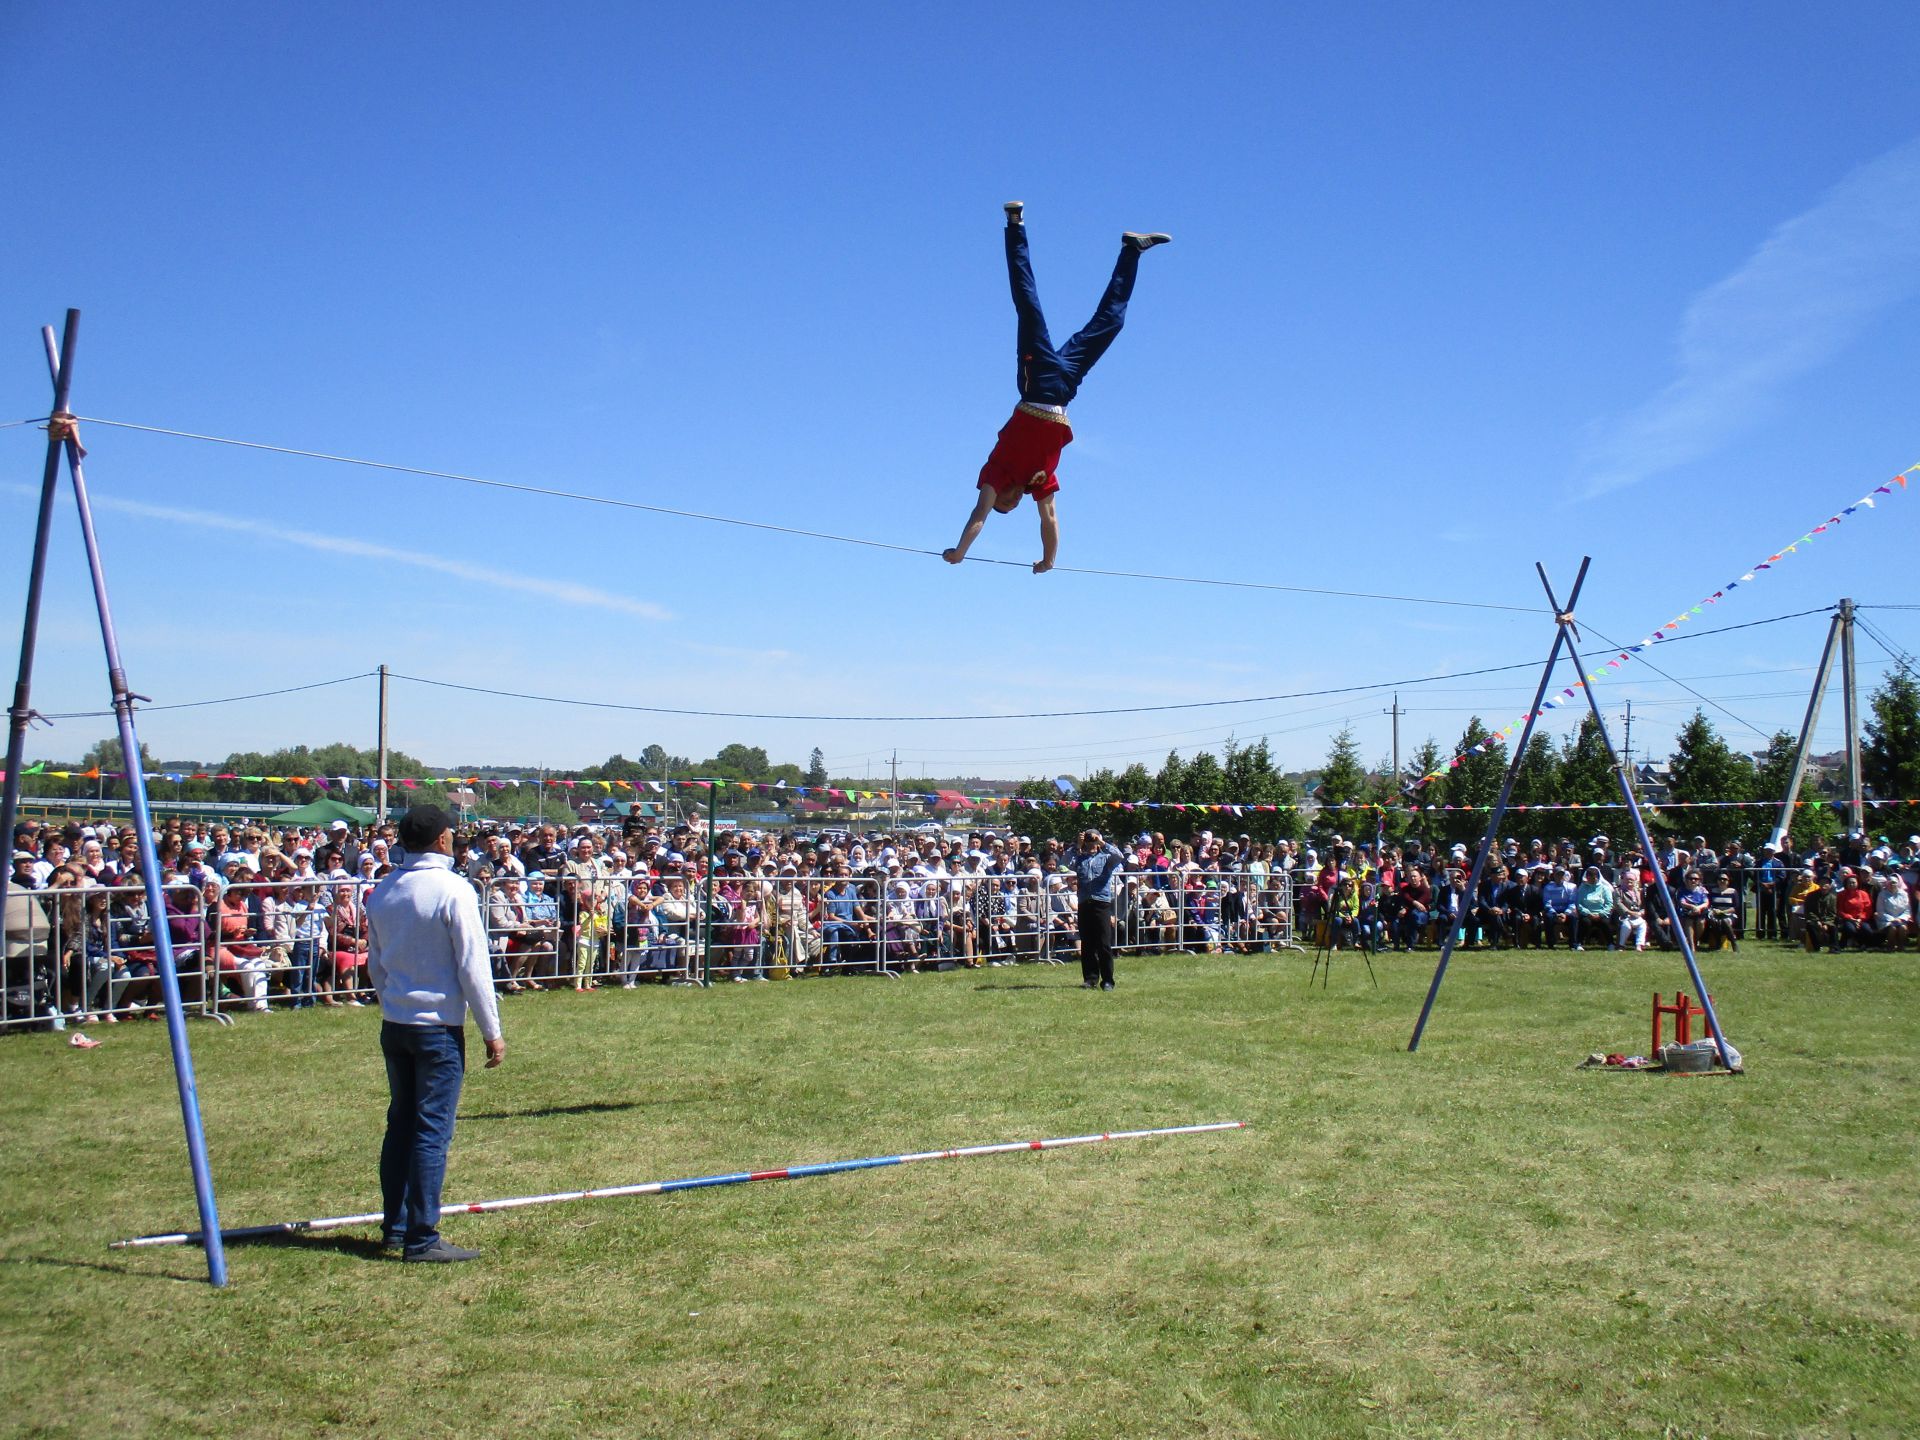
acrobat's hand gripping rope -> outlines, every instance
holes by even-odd
[[[1039,1151],[1111,1141],[1245,1129],[1247,1122],[1233,1121],[1093,1134],[1053,1139],[1019,1141],[799,1165],[764,1171],[724,1173],[695,1177],[443,1206],[442,1215],[483,1213],[580,1200],[648,1195],[761,1181],[798,1179],[933,1160],[967,1158],[1024,1151]],[[230,1242],[309,1233],[383,1222],[382,1212],[221,1229],[222,1240]],[[112,1242],[110,1248],[189,1245],[202,1242],[199,1231],[148,1235]]]

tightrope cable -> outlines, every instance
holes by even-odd
[[[942,558],[939,550],[654,504],[591,493],[476,476],[469,474],[84,415],[76,418],[88,424],[421,477],[440,479],[505,491],[699,521],[906,554]],[[1530,614],[1543,613],[1540,607],[1238,580],[1056,565],[1053,571],[1111,578],[1303,594]],[[971,555],[966,562],[1030,569],[1025,562]]]

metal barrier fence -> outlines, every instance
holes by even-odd
[[[899,975],[925,969],[1077,961],[1079,953],[1077,896],[1071,873],[913,877],[781,876],[721,871],[709,879],[617,878],[585,873],[491,879],[482,898],[498,980],[505,990],[657,983],[749,982],[829,974]],[[1292,943],[1298,931],[1292,876],[1130,871],[1116,881],[1115,951],[1258,951]]]
[[[196,884],[184,880],[166,888],[164,923],[172,940],[183,1001],[191,1014],[211,1015],[234,1009],[267,1010],[272,1005],[364,1005],[373,999],[365,981],[365,881],[302,876],[286,883]],[[152,922],[142,887],[68,887],[38,891],[9,891],[5,916],[4,983],[0,985],[0,1029],[98,1019],[108,1023],[161,1014]]]
[[[623,878],[588,873],[493,877],[481,883],[480,903],[498,990],[745,982],[830,974],[897,975],[925,969],[1076,961],[1079,955],[1078,906],[1071,873],[877,878],[721,874],[706,880]],[[367,1004],[365,880],[303,876],[279,882],[176,884],[167,889],[165,916],[189,1014]],[[144,890],[136,886],[89,886],[8,894],[0,1028],[159,1016],[159,984]],[[1113,941],[1118,952],[1261,950],[1290,942],[1300,932],[1291,877],[1147,871],[1116,878]]]
[[[836,974],[896,975],[926,969],[1076,961],[1079,957],[1078,909],[1072,872],[894,877],[718,873],[711,877],[624,877],[581,871],[488,878],[478,887],[495,980],[500,991],[753,981]],[[367,1004],[365,896],[373,881],[298,875],[278,882],[169,886],[165,913],[189,1013]],[[0,1030],[89,1018],[122,1020],[160,1013],[152,925],[140,887],[94,887],[10,892],[6,908],[4,985],[0,985]],[[1116,952],[1254,953],[1316,943],[1327,904],[1306,876],[1286,871],[1237,875],[1174,869],[1124,871],[1115,880],[1114,941]],[[1437,944],[1452,912],[1437,904],[1420,914],[1396,913],[1392,901],[1342,918],[1349,942]],[[1470,900],[1454,921],[1472,928]]]

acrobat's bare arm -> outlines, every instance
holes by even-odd
[[[1039,522],[1043,553],[1042,558],[1032,566],[1034,574],[1044,574],[1054,566],[1058,548],[1059,533],[1054,493],[1036,497],[1036,507],[1039,513]]]
[[[995,508],[996,493],[991,487],[983,486],[979,490],[976,504],[966,523],[957,545],[944,551],[942,556],[948,563],[957,565],[964,560],[969,549],[981,534],[988,516]]]

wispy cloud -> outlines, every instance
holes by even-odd
[[[325,532],[288,527],[218,513],[164,506],[120,498],[92,496],[92,508],[158,521],[235,534],[325,553],[405,566],[471,581],[491,588],[541,596],[563,604],[603,609],[643,619],[665,621],[673,618],[671,611],[654,603],[563,580],[497,569],[435,554],[392,547]],[[17,493],[37,494],[37,489],[18,485],[9,487]]]
[[[1807,211],[1781,224],[1740,268],[1694,297],[1682,321],[1678,341],[1678,375],[1661,393],[1627,416],[1599,426],[1581,468],[1587,494],[1596,495],[1653,477],[1707,455],[1754,419],[1784,384],[1832,358],[1879,313],[1920,290],[1920,138],[1857,168]]]

